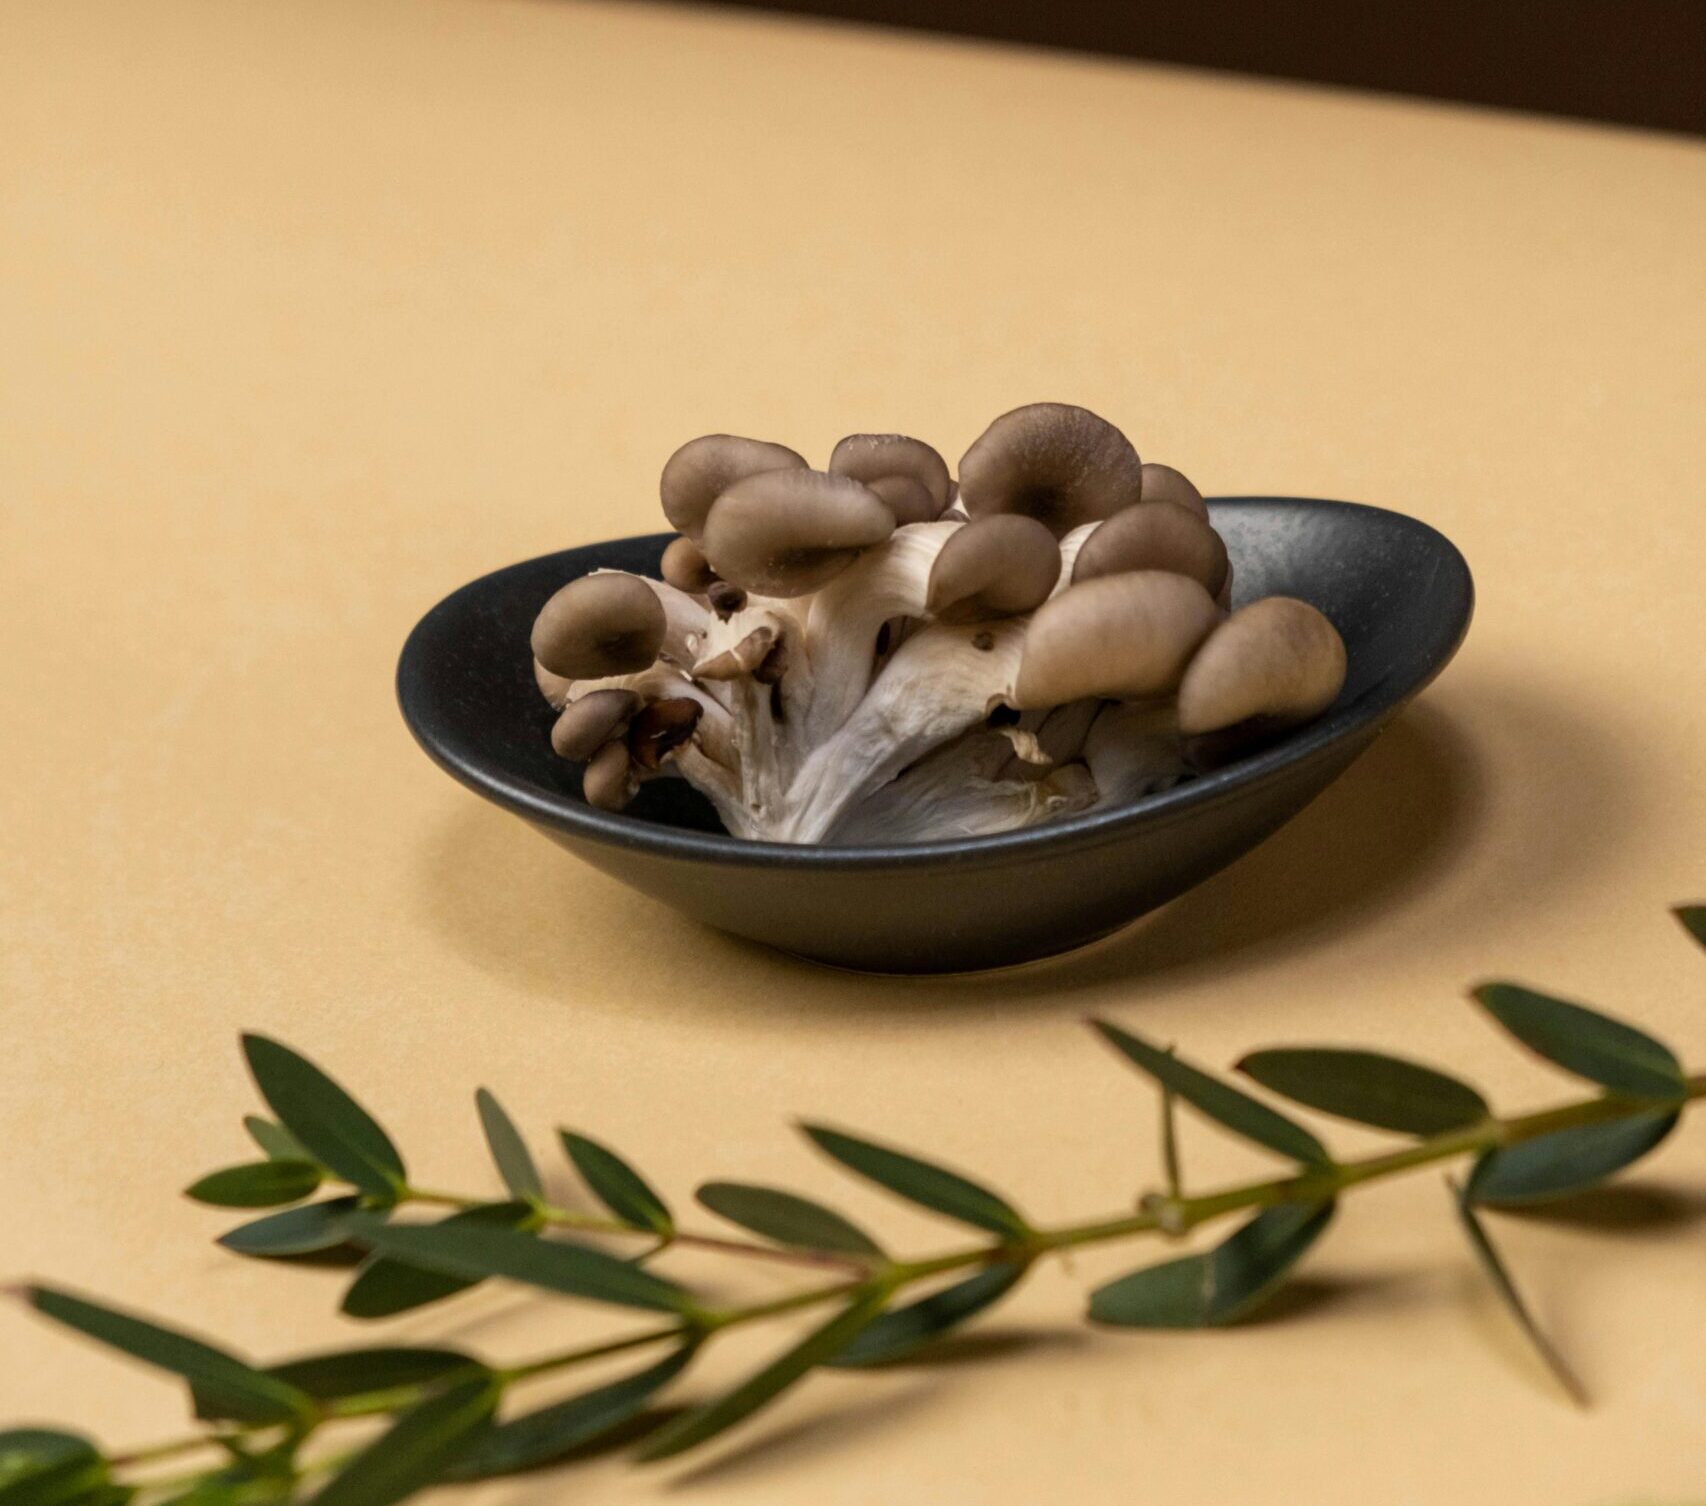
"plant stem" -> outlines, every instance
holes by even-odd
[[[892,1293],[943,1273],[1006,1261],[1027,1264],[1044,1254],[1161,1231],[1174,1236],[1235,1212],[1290,1202],[1321,1202],[1352,1187],[1460,1157],[1518,1144],[1552,1133],[1664,1110],[1668,1102],[1596,1095],[1510,1118],[1495,1118],[1374,1155],[1189,1197],[1178,1194],[1171,1169],[1168,1192],[1148,1195],[1138,1212],[1033,1230],[1026,1236],[981,1243],[913,1261],[866,1261],[829,1251],[789,1249],[695,1234],[677,1234],[670,1242],[726,1254],[775,1259],[851,1271],[849,1278],[747,1306],[711,1311],[691,1320],[545,1356],[494,1372],[506,1388],[601,1358],[659,1343],[697,1343],[721,1330],[841,1300],[880,1287]],[[399,1411],[431,1393],[431,1384],[411,1384],[342,1398],[324,1407],[324,1420],[338,1421]],[[203,1433],[114,1456],[111,1463],[129,1468],[217,1444],[215,1434]],[[541,1204],[545,1223],[606,1234],[657,1236],[613,1220]],[[472,1207],[480,1200],[410,1187],[401,1201],[459,1208]],[[1706,1098],[1706,1072],[1687,1077],[1676,1104]],[[259,1429],[237,1429],[238,1437]]]

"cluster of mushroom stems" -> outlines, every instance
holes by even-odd
[[[1274,595],[1231,609],[1233,565],[1198,490],[1176,469],[1143,461],[1120,429],[1081,407],[1041,402],[998,417],[959,461],[957,483],[937,450],[907,435],[855,434],[840,441],[823,471],[783,445],[718,433],[683,444],[661,473],[662,509],[679,535],[663,554],[660,579],[604,570],[570,581],[545,602],[531,633],[536,680],[558,715],[550,737],[558,755],[584,764],[582,791],[591,806],[617,812],[652,778],[683,777],[708,798],[733,836],[788,843],[885,844],[992,834],[1138,799],[1231,758],[1319,715],[1339,696],[1346,670],[1343,640],[1322,613],[1303,601]]]

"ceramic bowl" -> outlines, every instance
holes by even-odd
[[[1252,756],[1157,795],[1011,834],[883,847],[796,846],[734,839],[723,832],[707,802],[681,780],[655,781],[620,815],[593,809],[581,800],[578,767],[555,758],[547,741],[553,715],[535,688],[527,645],[530,626],[543,601],[568,580],[602,567],[655,575],[668,534],[609,541],[555,553],[485,575],[442,600],[417,624],[402,652],[397,687],[404,716],[423,749],[450,775],[600,870],[704,923],[825,964],[882,972],[962,971],[1013,964],[1072,949],[1113,931],[1192,887],[1259,843],[1321,792],[1447,664],[1467,632],[1474,597],[1470,572],[1458,550],[1432,527],[1392,511],[1323,499],[1242,497],[1212,500],[1210,510],[1236,565],[1235,601],[1282,593],[1311,601],[1333,621],[1347,644],[1349,672],[1340,700],[1321,718]]]

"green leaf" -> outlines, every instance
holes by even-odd
[[[0,1472],[0,1506],[78,1506],[97,1497],[98,1492],[108,1489],[108,1462],[93,1450],[85,1454],[71,1454],[35,1461],[21,1460],[12,1472]]]
[[[1484,1153],[1474,1165],[1465,1194],[1473,1204],[1514,1205],[1539,1202],[1568,1195],[1605,1180],[1655,1149],[1678,1123],[1678,1112],[1660,1110],[1605,1123],[1573,1127]]]
[[[784,1246],[880,1258],[884,1252],[872,1238],[840,1214],[816,1202],[784,1190],[759,1185],[719,1181],[703,1184],[695,1194],[699,1202],[712,1212],[741,1227]]]
[[[723,1397],[683,1414],[658,1430],[639,1451],[636,1458],[648,1462],[677,1455],[704,1442],[751,1415],[819,1365],[846,1348],[859,1331],[879,1314],[888,1294],[881,1288],[867,1292]]]
[[[322,1401],[368,1392],[433,1382],[471,1368],[482,1368],[476,1360],[462,1352],[439,1348],[396,1346],[352,1349],[307,1356],[269,1367],[267,1373]]]
[[[571,1398],[498,1424],[480,1437],[469,1452],[453,1463],[445,1478],[471,1480],[512,1473],[551,1463],[604,1435],[640,1414],[653,1396],[684,1369],[696,1350],[691,1344],[672,1353],[648,1369]]]
[[[359,1197],[347,1196],[306,1205],[251,1221],[227,1231],[217,1242],[225,1248],[243,1255],[279,1259],[321,1254],[336,1250],[347,1243],[348,1232],[344,1219],[359,1207]]]
[[[526,1201],[542,1198],[543,1185],[535,1162],[515,1124],[494,1095],[482,1087],[476,1092],[476,1104],[483,1131],[495,1164],[508,1190],[515,1199]]]
[[[826,1362],[836,1368],[859,1368],[884,1364],[910,1356],[953,1327],[958,1326],[999,1301],[1018,1284],[1026,1272],[1026,1265],[1007,1262],[994,1264],[910,1304],[883,1313],[860,1332],[849,1345]]]
[[[560,1293],[635,1308],[683,1313],[696,1311],[689,1293],[681,1286],[596,1249],[506,1229],[446,1221],[435,1225],[391,1224],[361,1213],[350,1220],[357,1237],[380,1253],[445,1274],[475,1280],[496,1276]]]
[[[320,1167],[309,1161],[267,1160],[230,1167],[208,1174],[185,1189],[185,1195],[196,1201],[215,1206],[236,1207],[270,1207],[299,1202],[319,1188],[322,1179]]]
[[[318,1161],[360,1190],[379,1197],[394,1198],[405,1184],[405,1165],[386,1133],[360,1105],[320,1069],[288,1047],[261,1035],[245,1034],[242,1044],[258,1089],[281,1121]]]
[[[313,1160],[312,1156],[296,1137],[279,1124],[258,1115],[247,1115],[243,1121],[244,1127],[257,1146],[269,1159],[286,1161]]]
[[[805,1124],[802,1129],[818,1148],[844,1166],[901,1197],[946,1216],[1006,1237],[1023,1237],[1030,1232],[1025,1220],[1009,1203],[994,1192],[954,1172],[904,1153],[827,1127]]]
[[[1324,1230],[1331,1217],[1334,1205],[1291,1203],[1266,1208],[1213,1249],[1138,1270],[1098,1288],[1092,1295],[1088,1314],[1092,1321],[1122,1326],[1153,1328],[1193,1328],[1224,1325],[1239,1320],[1262,1303]]]
[[[233,1355],[187,1335],[58,1289],[36,1286],[27,1289],[30,1303],[40,1313],[148,1364],[182,1377],[196,1387],[211,1409],[203,1414],[244,1422],[259,1423],[289,1421],[309,1408],[309,1398],[289,1385],[267,1375]]]
[[[359,1453],[314,1497],[314,1506],[389,1506],[442,1479],[488,1428],[502,1389],[495,1376],[485,1372],[457,1382],[403,1413],[393,1425]]]
[[[614,1152],[585,1136],[561,1129],[559,1133],[565,1151],[590,1189],[618,1219],[632,1227],[650,1230],[665,1236],[673,1235],[674,1223],[667,1206],[651,1186]]]
[[[89,1439],[77,1434],[50,1428],[14,1428],[0,1431],[0,1503],[7,1499],[7,1488],[22,1480],[37,1478],[51,1471],[59,1471],[68,1476],[79,1466],[90,1472],[89,1478],[94,1481],[104,1475],[105,1466],[98,1449]]]
[[[1496,1291],[1541,1358],[1577,1405],[1585,1406],[1587,1402],[1585,1389],[1538,1326],[1480,1220],[1467,1199],[1448,1179],[1457,1211],[1474,1250]]]
[[[1156,1047],[1111,1022],[1096,1020],[1090,1022],[1114,1047],[1166,1089],[1224,1127],[1267,1148],[1306,1165],[1321,1166],[1331,1165],[1331,1157],[1320,1141],[1306,1129],[1238,1089],[1181,1060],[1173,1053]]]
[[[1706,904],[1676,906],[1673,913],[1692,937],[1703,946],[1706,946]]]
[[[1471,994],[1506,1030],[1534,1052],[1566,1070],[1621,1094],[1642,1098],[1675,1099],[1687,1091],[1679,1061],[1665,1045],[1633,1027],[1589,1009],[1512,984],[1496,982],[1478,986]]]
[[[1417,1136],[1430,1137],[1480,1123],[1491,1113],[1487,1102],[1473,1087],[1435,1069],[1392,1056],[1365,1050],[1326,1048],[1291,1048],[1257,1051],[1240,1060],[1237,1068],[1270,1090],[1309,1107],[1354,1121]]]
[[[456,1295],[478,1284],[478,1278],[468,1278],[422,1267],[396,1258],[375,1254],[363,1265],[346,1293],[340,1308],[347,1316],[365,1319],[386,1318]],[[527,1203],[507,1202],[480,1205],[453,1213],[433,1227],[487,1226],[515,1230],[538,1228],[535,1209]]]

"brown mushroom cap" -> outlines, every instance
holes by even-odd
[[[735,483],[718,497],[706,518],[701,541],[708,561],[720,577],[758,595],[793,598],[814,591],[845,569],[862,550],[885,541],[895,530],[895,517],[872,491],[849,477],[799,468],[756,474]]]
[[[1347,668],[1344,642],[1330,621],[1312,605],[1293,598],[1279,596],[1260,599],[1239,609],[1209,636],[1191,662],[1178,689],[1180,734],[1191,737],[1253,723],[1260,730],[1279,731],[1316,717],[1334,702],[1343,686]]]
[[[567,678],[553,674],[542,665],[538,660],[534,658],[533,667],[535,681],[542,695],[553,708],[561,710],[565,704],[574,684]]]
[[[939,516],[942,510],[923,483],[909,476],[893,475],[879,477],[863,483],[880,498],[895,516],[897,526],[933,521]]]
[[[1211,595],[1218,596],[1227,577],[1228,557],[1224,542],[1201,516],[1173,502],[1146,502],[1124,510],[1097,526],[1085,540],[1076,557],[1072,578],[1074,583],[1124,571],[1154,569],[1186,575],[1200,582]]]
[[[638,788],[638,780],[626,745],[621,740],[606,744],[594,754],[583,770],[582,779],[583,796],[590,806],[607,811],[620,811],[631,801]]]
[[[640,696],[631,690],[616,688],[592,690],[566,706],[551,730],[551,744],[558,756],[575,761],[587,760],[623,729],[642,704]]]
[[[550,673],[572,679],[589,679],[639,672],[655,661],[668,629],[665,611],[653,587],[635,576],[617,572],[600,572],[574,580],[554,594],[540,611],[532,630],[531,641],[535,659]]]
[[[1069,587],[1038,607],[1027,629],[1012,703],[1020,709],[1040,709],[1087,697],[1142,698],[1167,694],[1178,686],[1192,655],[1220,619],[1214,600],[1198,581],[1170,572],[1144,571],[1105,576]]]
[[[784,445],[724,434],[714,434],[692,439],[674,452],[664,466],[659,485],[663,511],[673,527],[697,542],[709,509],[718,496],[736,482],[751,475],[784,468],[807,468],[806,459]]]
[[[998,513],[1022,513],[1043,522],[1057,537],[1082,524],[1103,519],[1140,500],[1143,470],[1136,451],[1120,430],[1086,409],[1066,404],[1042,403],[1018,408],[996,419],[960,461],[958,503],[971,518]]]
[[[891,506],[900,524],[934,520],[949,505],[951,481],[946,461],[930,444],[900,434],[857,434],[844,437],[833,449],[827,470],[866,483]],[[911,488],[881,484],[897,480],[916,482],[924,500]]]
[[[704,594],[717,579],[699,547],[693,540],[683,535],[672,541],[665,549],[660,564],[660,573],[665,582],[679,590],[696,595]]]
[[[1145,503],[1161,501],[1171,502],[1195,513],[1205,521],[1209,518],[1208,508],[1200,492],[1182,473],[1172,467],[1155,463],[1145,463],[1142,467],[1142,485],[1141,500]]]
[[[970,521],[951,533],[935,557],[927,586],[926,607],[930,615],[949,624],[962,624],[1028,613],[1047,600],[1059,577],[1062,562],[1059,546],[1049,529],[1034,519],[1020,514],[993,514]]]
[[[652,702],[635,716],[627,734],[626,742],[633,762],[642,770],[657,771],[665,757],[688,740],[700,721],[704,708],[697,699],[690,697],[672,697]]]

